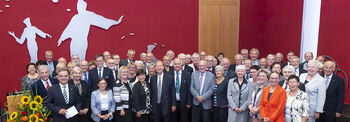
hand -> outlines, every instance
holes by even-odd
[[[262,120],[265,122],[269,122],[270,121],[269,118],[266,117]]]
[[[65,109],[60,109],[59,112],[59,114],[64,115],[66,115],[67,110]]]
[[[240,107],[238,110],[239,110],[239,113],[243,111]]]
[[[84,115],[87,114],[87,113],[89,109],[88,108],[84,108],[86,109],[83,109],[83,113]]]
[[[79,113],[79,115],[84,115],[84,111],[82,110],[80,110]]]
[[[141,111],[137,112],[136,117],[139,117],[137,118],[141,117],[141,112],[139,112]]]
[[[186,105],[187,110],[188,109],[191,108],[191,105]]]
[[[203,104],[202,96],[198,96],[197,98],[198,102],[202,103]]]
[[[123,108],[120,112],[121,117],[122,116],[125,116],[125,112]]]
[[[314,117],[314,119],[318,119],[319,117],[319,113],[317,112],[315,112]]]
[[[176,110],[176,106],[172,106],[171,110],[172,108],[172,112],[175,112]]]
[[[47,34],[46,35],[47,37],[52,38],[51,35]]]
[[[109,119],[109,114],[105,114],[105,116],[104,114],[102,119],[105,120]]]
[[[256,115],[257,114],[257,110],[253,108],[250,110],[250,112],[252,115]]]
[[[9,35],[14,36],[15,36],[15,33],[12,31],[8,31]]]
[[[237,112],[239,112],[239,109],[237,108],[233,109]]]
[[[340,113],[336,113],[336,117],[338,118],[342,115]]]

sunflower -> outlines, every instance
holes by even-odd
[[[39,119],[38,122],[46,122],[42,119]]]
[[[34,114],[31,114],[29,117],[29,122],[38,122],[39,117]]]
[[[21,99],[21,103],[24,104],[28,104],[30,100],[28,96],[22,96]]]
[[[34,101],[33,101],[31,102],[30,102],[29,106],[31,110],[36,110],[40,107],[39,106],[38,102]]]
[[[38,95],[39,96],[35,96],[34,101],[35,101],[40,104],[42,104],[43,100],[43,98],[42,97]]]
[[[17,118],[18,114],[17,112],[13,112],[10,116],[10,120],[13,120]]]

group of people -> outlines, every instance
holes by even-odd
[[[79,55],[72,55],[69,64],[63,56],[56,61],[53,60],[53,52],[49,50],[45,52],[45,60],[40,60],[35,64],[30,62],[26,66],[27,75],[23,77],[21,87],[23,91],[30,90],[33,94],[43,96],[45,105],[52,111],[54,121],[87,121],[110,122],[208,122],[298,122],[335,122],[337,118],[341,116],[344,102],[344,80],[334,73],[335,63],[331,61],[326,61],[323,56],[318,56],[315,61],[312,52],[305,53],[304,57],[306,61],[301,63],[293,51],[287,52],[287,62],[283,62],[283,53],[270,54],[265,58],[258,59],[260,50],[254,48],[250,50],[244,49],[234,57],[234,64],[220,52],[217,56],[208,55],[203,51],[199,53],[188,54],[180,53],[175,59],[175,53],[169,49],[160,61],[151,53],[140,53],[140,60],[135,60],[135,50],[128,50],[126,59],[120,60],[120,56],[106,51],[102,54],[97,54],[92,61],[80,60]],[[66,119],[67,109],[73,106],[77,109],[78,115]]]

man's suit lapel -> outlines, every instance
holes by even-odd
[[[61,98],[59,100],[63,101],[64,104],[65,102],[64,97],[62,91],[62,90],[59,84],[57,85],[55,85],[58,90],[57,92]]]
[[[69,103],[67,104],[71,103],[72,99],[73,101],[74,94],[74,90],[73,89],[74,85],[71,85],[67,84],[67,85],[69,89]]]
[[[333,90],[332,89],[336,82],[336,79],[335,74],[333,74],[331,80],[330,78],[330,83],[329,84],[326,92],[329,93],[329,90]]]

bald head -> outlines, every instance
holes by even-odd
[[[326,76],[329,76],[330,75],[334,72],[335,68],[335,63],[332,61],[326,61],[323,66],[323,69]]]

